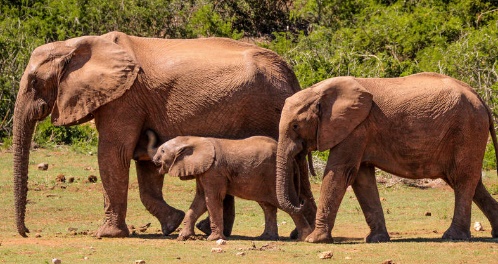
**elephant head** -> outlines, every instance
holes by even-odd
[[[16,220],[18,232],[24,237],[29,230],[25,226],[25,217],[27,190],[29,150],[36,122],[42,120],[51,114],[52,123],[56,125],[71,125],[85,122],[93,118],[92,113],[101,106],[120,97],[132,86],[140,68],[134,58],[123,48],[114,42],[120,33],[110,33],[103,36],[92,36],[76,38],[42,45],[34,50],[20,82],[20,86],[15,106],[13,133],[14,163],[14,185]]]
[[[147,134],[149,138],[148,152],[153,162],[160,167],[159,172],[163,174],[167,173],[171,176],[178,177],[183,180],[187,180],[195,178],[195,176],[203,173],[210,169],[214,162],[215,158],[215,149],[213,144],[208,138],[181,136],[177,137],[166,142],[156,149],[154,149],[155,136],[152,132],[148,131]]]
[[[301,91],[288,98],[283,108],[279,128],[279,136],[277,152],[277,197],[280,205],[286,212],[297,212],[301,209],[297,204],[296,195],[291,187],[296,168],[294,159],[300,160],[313,150],[323,151],[334,147],[346,138],[358,125],[365,120],[369,113],[372,105],[372,95],[356,81],[351,77],[339,77],[320,82],[309,88]]]

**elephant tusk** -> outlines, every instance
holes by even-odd
[[[312,154],[311,150],[307,155],[308,155],[308,164],[311,175],[315,177],[317,176],[313,165]]]

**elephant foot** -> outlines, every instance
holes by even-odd
[[[177,238],[178,241],[185,241],[195,234],[183,234],[181,232]]]
[[[447,231],[443,234],[442,239],[447,240],[467,240],[467,241],[471,239],[470,230],[462,231],[464,230],[459,230],[450,227]]]
[[[255,239],[260,240],[266,240],[275,241],[279,239],[279,238],[278,234],[264,233],[262,234]]]
[[[293,229],[295,230],[292,230],[289,236],[289,237],[291,240],[295,240],[298,239],[299,235],[297,228]]]
[[[212,234],[208,236],[207,240],[210,241],[215,241],[221,239],[226,240],[226,237],[224,235],[217,233],[210,233]]]
[[[99,229],[97,232],[97,236],[98,238],[105,237],[127,237],[130,235],[128,227],[124,224],[118,226],[110,224],[110,221],[106,221]]]
[[[298,235],[297,240],[300,241],[305,241],[307,238],[313,231],[310,227],[306,227],[308,228],[304,228],[300,233],[298,230]],[[333,240],[331,236],[330,237],[331,242],[333,242]]]
[[[368,243],[373,243],[388,242],[390,241],[390,237],[388,233],[387,232],[383,232],[381,233],[371,233],[365,238],[365,242]]]
[[[326,232],[315,229],[311,234],[306,237],[305,241],[311,243],[332,243],[333,241],[333,239],[330,233],[331,232]]]
[[[206,217],[206,218],[200,221],[196,224],[196,227],[205,234],[209,236],[211,234],[211,230],[209,217]],[[223,232],[224,236],[228,237],[231,236],[232,227],[233,225],[233,220],[231,225],[224,221],[224,228]]]
[[[177,239],[179,241],[184,241],[195,235],[195,232],[192,230],[188,230],[191,228],[183,228],[179,233],[179,235]]]
[[[211,233],[211,229],[210,224],[209,217],[206,218],[200,221],[196,224],[196,227],[205,234],[209,236]]]
[[[178,228],[182,222],[184,218],[185,214],[184,212],[180,210],[174,209],[174,210],[169,216],[166,220],[165,223],[161,223],[162,233],[166,236],[170,234]]]

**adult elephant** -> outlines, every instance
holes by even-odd
[[[193,135],[232,138],[242,138],[254,135],[266,135],[276,139],[278,135],[278,121],[285,98],[300,90],[297,79],[287,64],[276,54],[268,50],[249,44],[221,38],[174,40],[134,37],[118,32],[112,32],[101,36],[86,36],[42,45],[34,50],[21,80],[14,115],[14,179],[16,219],[18,232],[24,237],[28,231],[25,225],[25,217],[30,143],[36,122],[50,115],[53,124],[66,126],[78,124],[94,119],[99,134],[98,153],[99,170],[103,185],[105,204],[105,221],[96,234],[101,237],[121,237],[130,235],[125,222],[130,164],[135,152],[147,156],[145,131],[149,129],[156,131],[161,141],[166,141],[178,135]],[[177,229],[185,213],[170,206],[163,199],[162,190],[164,178],[150,160],[137,160],[136,165],[141,200],[149,212],[159,220],[163,233],[166,235]],[[233,214],[233,196],[231,205]]]
[[[332,241],[331,233],[339,207],[348,186],[352,186],[370,229],[366,242],[380,242],[389,240],[375,179],[374,166],[401,177],[416,179],[425,178],[442,178],[454,189],[455,197],[454,215],[450,228],[443,234],[443,239],[470,240],[471,205],[473,200],[491,222],[493,237],[498,237],[498,203],[486,190],[481,179],[482,162],[488,138],[490,132],[494,146],[497,150],[496,135],[490,111],[470,86],[447,76],[431,73],[422,73],[400,78],[367,78],[339,77],[325,80],[288,98],[282,111],[277,156],[277,195],[280,204],[287,212],[295,212],[300,210],[296,200],[288,197],[296,197],[288,186],[294,170],[292,159],[297,155],[305,155],[311,150],[330,151],[323,178],[314,231],[305,240],[309,242],[323,242]]]

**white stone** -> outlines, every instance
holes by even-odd
[[[217,245],[226,245],[227,241],[222,239],[218,239],[216,242]]]
[[[475,230],[478,231],[484,231],[484,230],[480,222],[475,222],[474,227]]]

